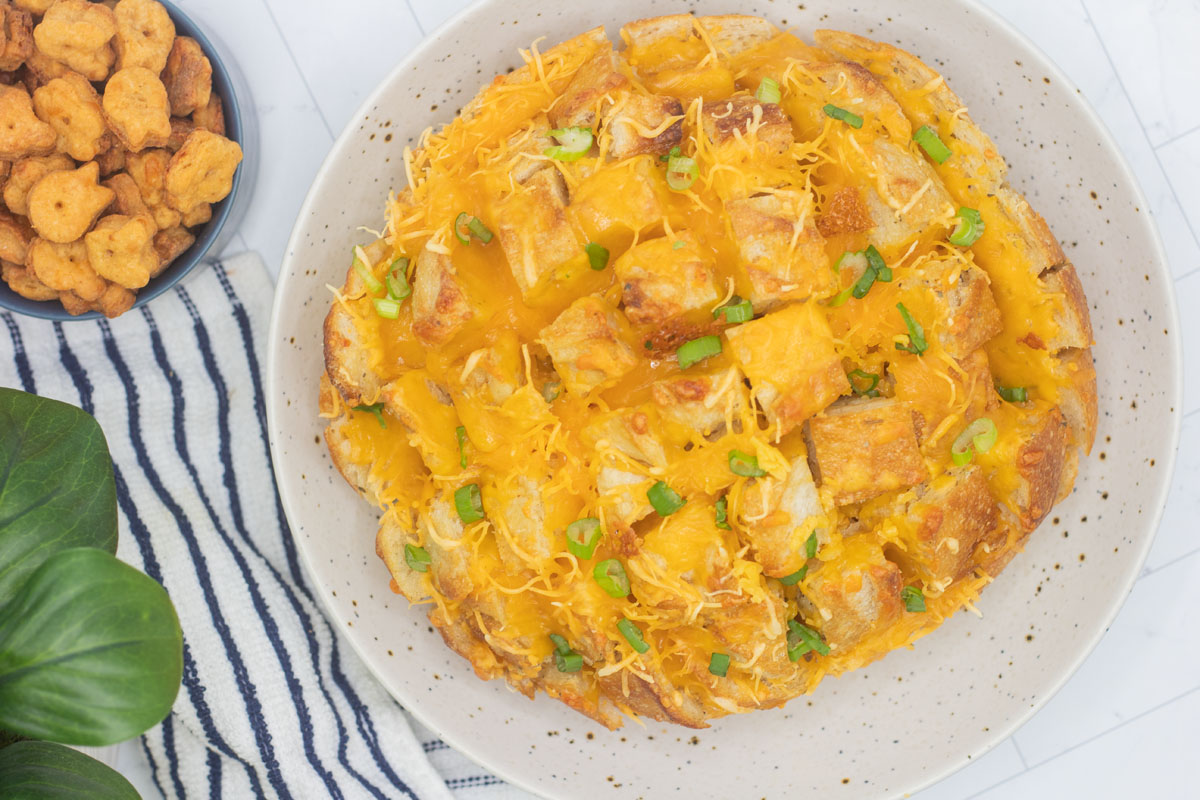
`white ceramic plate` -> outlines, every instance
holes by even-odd
[[[550,797],[775,797],[799,790],[860,798],[886,798],[917,790],[949,774],[1007,737],[1058,689],[1100,639],[1139,571],[1165,501],[1179,425],[1182,367],[1171,283],[1145,200],[1102,124],[1054,64],[994,15],[973,3],[810,0],[799,9],[784,4],[615,0],[589,4],[487,0],[459,15],[409,55],[376,90],[335,144],[301,209],[280,276],[269,342],[269,422],[278,482],[300,551],[327,611],[375,675],[401,703],[452,745],[511,782]],[[321,440],[315,400],[322,363],[321,323],[330,302],[325,284],[341,284],[352,244],[367,240],[356,226],[380,227],[387,191],[403,185],[402,149],[427,125],[446,123],[489,77],[520,63],[515,50],[544,35],[546,48],[596,24],[606,24],[612,38],[623,21],[685,10],[724,14],[732,5],[807,35],[817,27],[838,28],[897,43],[937,66],[1012,164],[1011,179],[1046,217],[1081,274],[1092,308],[1101,411],[1097,446],[1081,469],[1073,496],[1054,510],[1027,548],[982,596],[983,619],[961,613],[910,651],[896,652],[869,668],[824,683],[814,695],[777,710],[724,719],[700,733],[653,723],[610,733],[546,697],[531,702],[498,682],[484,683],[432,633],[423,613],[389,591],[387,571],[374,554],[375,515],[336,474]]]

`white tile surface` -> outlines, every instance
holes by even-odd
[[[1196,798],[1195,772],[1197,745],[1200,740],[1200,690],[1194,690],[1105,735],[1099,736],[1061,756],[976,796],[977,800],[1009,800],[1016,798]]]
[[[1096,108],[1134,170],[1162,232],[1177,287],[1185,345],[1185,418],[1179,464],[1161,531],[1134,592],[1104,641],[1059,695],[1013,737],[954,776],[916,796],[920,800],[1092,797],[1197,797],[1193,775],[1200,732],[1200,598],[1200,356],[1200,162],[1200,105],[1193,101],[1200,76],[1200,4],[1193,0],[984,0],[1052,57]],[[276,272],[296,213],[334,137],[367,93],[413,44],[467,4],[462,0],[230,0],[178,0],[227,45],[251,84],[264,145],[253,207],[232,246],[255,248]],[[133,743],[122,746],[115,763],[129,772],[136,761]],[[136,786],[149,787],[146,775],[130,774]]]
[[[1200,104],[1183,100],[1196,95],[1196,79],[1200,74],[1200,5],[1193,0],[1154,0],[1138,2],[1112,2],[1108,0],[1082,0],[1119,72],[1153,144],[1157,146],[1190,130],[1200,128]]]
[[[1190,229],[1194,236],[1200,237],[1200,129],[1176,139],[1162,146],[1158,151],[1159,158],[1165,170],[1171,177],[1171,182],[1187,217]],[[1200,269],[1200,257],[1196,257],[1191,260],[1191,270]],[[1200,71],[1194,77],[1200,80]]]

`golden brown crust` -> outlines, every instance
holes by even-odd
[[[1068,348],[1089,348],[1093,342],[1093,334],[1086,297],[1074,266],[1069,261],[1041,275],[1047,291],[1060,296],[1063,302],[1054,317],[1059,329],[1046,343],[1049,350],[1055,352]]]
[[[1060,482],[1064,467],[1069,461],[1068,447],[1070,436],[1070,430],[1059,408],[1053,408],[1048,412],[1031,420],[1032,424],[1028,437],[1017,452],[1016,462],[1020,483],[1014,496],[1022,528],[1026,531],[1031,531],[1039,525],[1054,504],[1060,492]]]

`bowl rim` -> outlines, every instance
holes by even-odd
[[[178,34],[196,39],[213,67],[213,90],[221,96],[226,124],[226,137],[243,148],[243,161],[235,171],[229,194],[215,204],[213,216],[186,251],[159,276],[138,291],[130,311],[142,307],[177,285],[199,265],[203,263],[209,251],[222,232],[233,211],[242,183],[245,159],[244,129],[236,84],[219,51],[204,29],[171,0],[157,0],[167,9]],[[101,312],[90,311],[77,315],[70,315],[57,300],[37,301],[22,297],[0,281],[0,309],[31,317],[56,321],[80,321],[106,319]]]
[[[891,798],[907,797],[941,782],[1009,739],[1054,697],[1096,649],[1129,596],[1158,533],[1173,482],[1183,415],[1183,358],[1178,301],[1160,231],[1151,213],[1143,188],[1105,122],[1081,91],[1072,95],[1103,146],[1133,190],[1133,198],[1146,213],[1138,215],[1150,235],[1154,268],[1165,278],[1167,327],[1174,385],[1169,401],[1177,413],[1172,415],[1168,453],[1157,492],[1150,499],[1146,526],[1150,533],[1144,536],[1122,583],[1113,587],[1091,638],[1078,648],[1073,659],[1040,695],[1002,724],[990,726],[990,736],[978,749],[947,760],[940,770],[931,771],[920,783],[893,791]],[[267,370],[267,423],[274,471],[286,514],[290,515],[292,505],[276,432],[279,415],[277,408],[276,361],[282,340],[280,323],[290,265],[300,249],[303,230],[317,200],[316,188],[335,170],[336,156],[387,90],[414,63],[433,54],[434,46],[445,32],[462,24],[483,8],[505,0],[475,0],[425,35],[379,82],[348,119],[313,178],[290,235],[277,282],[268,333]],[[322,610],[376,681],[422,724],[436,733],[442,740],[483,769],[532,794],[554,800],[544,787],[528,782],[505,763],[490,763],[475,755],[469,744],[453,732],[443,730],[425,711],[423,705],[393,691],[388,679],[357,638],[350,635],[327,592],[317,591]],[[1034,58],[1052,79],[1072,88],[1077,85],[1032,39],[980,0],[956,0],[970,12],[979,15],[985,25],[1003,35]],[[292,533],[306,575],[316,588],[320,585],[310,552],[299,537]],[[678,13],[693,13],[685,8]]]

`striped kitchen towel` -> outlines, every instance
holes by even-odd
[[[114,462],[120,514],[119,556],[162,583],[174,601],[184,632],[184,682],[171,715],[138,743],[146,779],[137,781],[170,797],[416,798],[430,800],[527,797],[448,748],[427,730],[416,736],[409,718],[371,677],[322,614],[299,561],[276,489],[268,449],[261,375],[272,290],[271,280],[258,255],[247,254],[199,271],[187,284],[116,320],[57,323],[0,313],[0,384],[75,404],[94,414],[105,431]]]

